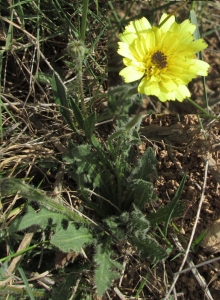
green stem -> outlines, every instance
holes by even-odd
[[[7,285],[1,286],[0,287],[0,293],[3,294],[10,295],[8,294],[21,295],[28,295],[27,290],[25,288],[17,286],[14,285],[14,286],[6,284]],[[49,294],[43,290],[36,290],[36,289],[32,291],[34,297],[39,298],[48,299]],[[22,298],[23,300],[23,297]]]
[[[77,91],[78,95],[77,95],[81,102],[84,117],[87,117],[87,112],[84,99],[83,84],[83,70],[82,72],[83,66],[83,61],[85,56],[86,48],[82,40],[74,40],[70,42],[67,48],[69,56],[72,57],[75,65],[75,69],[77,73],[76,84]],[[78,99],[76,99],[76,103],[78,106],[79,102]]]
[[[89,0],[84,0],[83,3],[83,12],[82,16],[81,31],[81,39],[84,43],[85,39],[86,30],[87,20],[88,8],[89,4]]]
[[[31,300],[35,300],[35,298],[33,294],[33,292],[29,285],[27,278],[22,268],[20,267],[18,267],[18,271],[19,271],[23,281],[26,287],[27,294],[28,294]]]
[[[82,65],[81,63],[79,71],[77,76],[78,76],[79,92],[81,103],[84,115],[84,117],[85,117],[89,116],[87,114],[87,112],[84,99],[83,85],[82,72]]]
[[[82,16],[81,31],[81,40],[84,44],[85,40],[86,31],[87,23],[87,18],[88,12],[89,0],[84,0],[83,3],[83,12]],[[79,90],[81,103],[85,118],[86,116],[87,118],[87,112],[84,99],[83,85],[82,74],[82,59],[80,62],[80,67],[78,75],[79,81]]]
[[[43,242],[39,242],[41,243],[38,243],[32,246],[30,246],[22,250],[7,256],[0,259],[0,262],[2,262],[6,260],[8,260],[15,257],[19,256],[29,251],[30,250],[31,250],[43,244]],[[45,245],[45,242],[44,243]]]
[[[202,112],[206,115],[209,116],[209,113],[196,103],[190,98],[187,97],[186,99],[193,105]]]
[[[189,102],[202,112],[204,113],[204,115],[202,114],[198,115],[201,117],[201,116],[206,118],[217,119],[215,120],[220,120],[220,118],[214,115],[209,114],[209,113],[197,104],[191,99],[190,98],[186,98]]]

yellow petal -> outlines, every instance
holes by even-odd
[[[151,95],[159,96],[158,95],[160,94],[159,85],[157,82],[152,82],[150,83],[146,78],[146,76],[140,83],[138,87],[138,92],[142,94]]]
[[[209,64],[203,61],[199,60],[192,60],[192,64],[189,69],[189,71],[195,74],[195,75],[206,76],[207,76],[208,72],[208,70],[210,66]]]
[[[126,32],[125,33],[119,34],[119,37],[121,41],[128,44],[128,45],[132,44],[135,39],[137,38],[137,34],[136,33]]]
[[[167,32],[171,26],[175,21],[175,17],[173,16],[171,16],[160,28],[164,31],[162,32]],[[163,14],[160,20],[159,24],[161,24],[163,21],[168,15],[169,14],[164,13]]]
[[[207,76],[209,65],[203,61],[197,60],[195,54],[208,46],[203,39],[194,41],[193,34],[196,28],[188,19],[180,24],[175,23],[175,17],[171,16],[161,27],[151,26],[145,17],[136,21],[130,22],[123,34],[119,37],[126,43],[119,43],[119,48],[118,53],[124,57],[123,61],[126,66],[119,74],[124,77],[125,82],[130,82],[142,79],[139,84],[138,88],[138,92],[144,94],[157,96],[161,102],[170,101],[183,101],[185,98],[190,97],[190,93],[186,85],[194,78],[198,75]],[[160,19],[160,24],[168,16],[165,12]]]
[[[156,44],[156,40],[155,33],[154,31],[149,31],[143,36],[142,37],[142,43],[145,50],[145,54],[146,53],[151,49],[154,48]]]
[[[199,39],[197,40],[193,42],[192,42],[190,46],[192,51],[195,53],[196,53],[204,49],[208,46],[206,42],[202,39]]]
[[[135,58],[140,61],[140,60],[143,61],[146,55],[146,49],[144,43],[141,36],[141,38],[140,39],[136,39],[133,44],[133,45],[129,47],[133,50],[131,50],[134,55]]]
[[[138,32],[138,34],[140,34],[144,32],[148,29],[151,29],[152,27],[148,20],[144,17],[140,19],[132,22],[132,24],[136,33]]]
[[[196,29],[196,25],[191,23],[189,20],[190,19],[187,19],[180,24],[181,30],[181,32],[190,32],[192,35]]]
[[[151,29],[151,26],[148,20],[144,17],[139,20],[131,21],[130,24],[125,27],[125,31],[121,34],[119,34],[119,36],[120,40],[126,43],[131,44],[132,44],[135,39],[141,36],[141,34],[145,33],[146,32],[150,29]]]
[[[125,68],[120,71],[119,75],[121,75],[124,79],[124,80],[126,83],[135,81],[140,79],[144,74],[144,73],[140,71],[135,69],[131,66],[129,66]]]
[[[173,35],[172,33],[168,32],[165,35],[164,33],[164,37],[161,43],[161,47],[163,50],[163,46],[166,50],[166,54],[168,55],[173,53],[176,49],[178,47],[179,41],[178,37]]]
[[[125,43],[122,42],[118,42],[119,46],[119,48],[117,52],[121,55],[127,58],[130,58],[132,60],[134,58],[132,53],[131,52],[129,48],[129,45]]]
[[[182,85],[181,86],[180,85],[176,91],[175,90],[176,98],[177,100],[182,102],[182,101],[188,97],[190,97],[190,93],[187,87],[188,86]]]
[[[177,84],[172,78],[165,74],[162,74],[161,77],[161,85],[163,85],[167,91],[171,91],[177,88],[178,85]]]
[[[159,97],[158,97],[161,102],[163,102],[170,101],[170,100],[174,101],[176,100],[176,96],[174,92],[167,92],[161,91]]]
[[[133,60],[127,58],[123,58],[123,63],[127,66],[133,67],[135,69],[143,73],[145,72],[145,67],[143,62],[141,62]]]

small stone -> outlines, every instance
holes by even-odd
[[[207,232],[201,244],[201,247],[203,247],[205,251],[213,253],[220,252],[220,219],[217,219],[209,228],[208,226]]]

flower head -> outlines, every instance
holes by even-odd
[[[144,16],[141,20],[131,21],[129,25],[125,27],[125,31],[119,35],[120,39],[118,53],[124,57],[122,62],[127,66],[118,73],[124,78],[125,82],[132,82],[141,79],[138,89],[139,94],[154,95],[158,97],[160,101],[164,102],[168,100],[174,100],[183,101],[186,97],[190,97],[190,93],[186,85],[194,78],[198,75],[206,76],[208,72],[209,64],[200,60],[196,59],[196,53],[207,47],[207,45],[203,39],[194,40],[193,36],[196,26],[187,20],[178,25],[175,21],[175,17],[171,16],[165,23],[158,27],[150,25],[149,21]],[[160,19],[160,25],[168,15],[165,12]]]

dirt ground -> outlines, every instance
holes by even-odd
[[[187,143],[182,143],[180,139],[184,140],[184,136],[179,137],[174,135],[170,139],[165,141],[164,134],[159,142],[153,142],[156,156],[158,160],[158,179],[155,184],[155,189],[159,199],[158,206],[168,203],[173,197],[179,185],[183,175],[182,172],[186,172],[188,176],[181,198],[186,204],[186,209],[182,218],[174,222],[178,227],[182,235],[179,240],[185,250],[190,238],[195,221],[201,196],[201,191],[204,183],[205,169],[205,162],[208,152],[215,163],[216,173],[210,168],[210,164],[205,186],[205,193],[198,223],[196,227],[195,238],[204,232],[207,228],[212,227],[214,222],[220,218],[220,189],[219,185],[220,181],[220,170],[219,166],[220,158],[218,151],[211,153],[211,147],[220,137],[220,123],[214,125],[207,131],[208,137],[208,143],[203,137],[201,133],[193,135],[193,139]],[[218,256],[220,249],[220,238],[219,234],[220,230],[220,226],[217,226],[214,235],[212,231],[211,237],[206,240],[195,252],[191,252],[189,256],[196,265]],[[181,275],[176,285],[176,293],[184,293],[182,299],[202,299],[204,295],[204,291],[198,283],[191,271]],[[165,115],[161,117],[150,116],[143,125],[150,128],[153,124],[157,124],[161,126],[161,133],[163,129],[166,125],[182,124],[185,129],[189,126],[190,128],[199,126],[196,115],[183,115],[179,123],[175,115]],[[205,265],[197,270],[204,277],[214,299],[217,299],[220,291],[219,270],[219,262],[209,265]],[[161,268],[156,268],[156,278],[160,278],[161,282],[157,280],[158,286],[153,288],[160,290],[162,298],[163,293],[159,287],[162,283],[162,278],[168,278],[167,284],[172,282],[173,273],[177,272],[182,262],[182,256],[172,260],[175,255],[175,251],[170,258],[166,261],[164,270],[161,273]],[[152,146],[152,141],[150,137],[146,143],[147,146]],[[161,297],[159,292],[157,297]],[[169,237],[172,242],[172,236]]]

